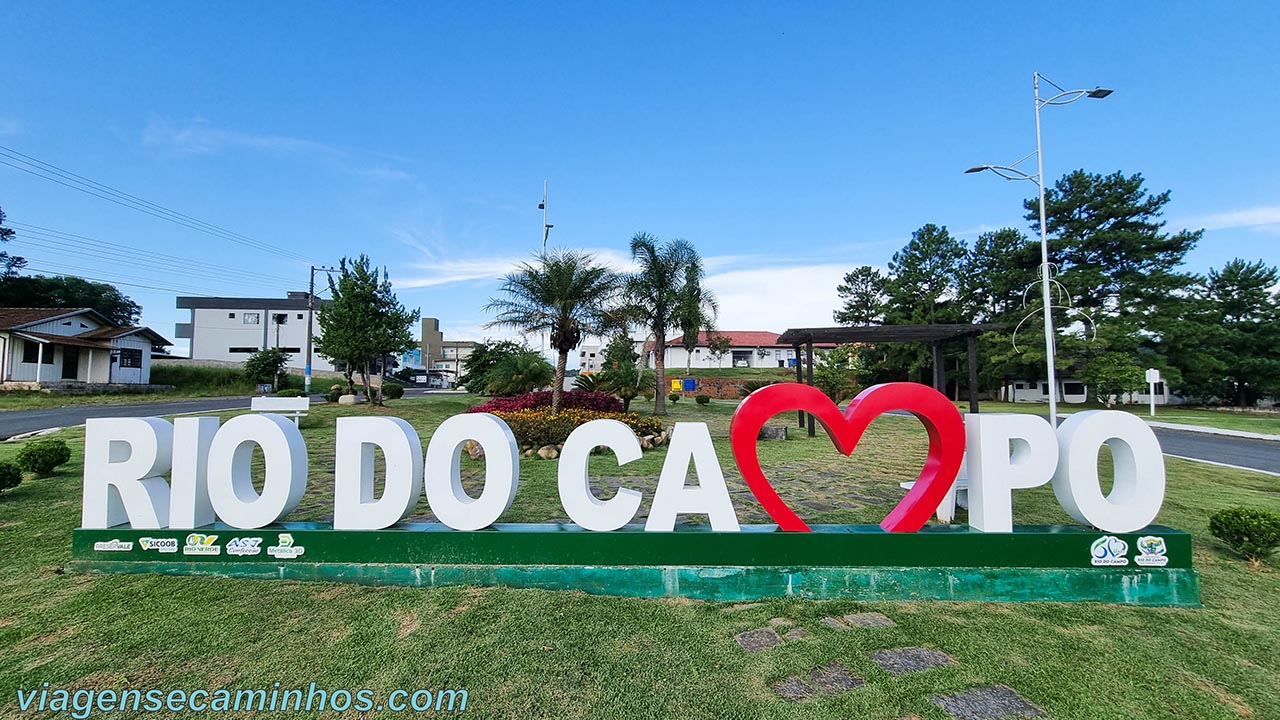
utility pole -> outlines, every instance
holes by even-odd
[[[332,272],[337,272],[338,268],[310,266],[310,271],[307,304],[306,353],[304,391],[310,395],[312,388],[312,365],[315,286],[315,275],[317,271]]]

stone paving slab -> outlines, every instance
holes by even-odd
[[[1047,716],[1043,711],[1008,686],[997,686],[973,688],[960,694],[934,696],[933,701],[944,709],[949,715],[957,720],[1003,720],[1009,718],[1042,718]]]
[[[830,662],[819,667],[809,673],[809,680],[819,693],[829,695],[851,691],[865,684],[863,679],[853,676],[847,667],[838,662]]]
[[[799,702],[812,696],[814,691],[803,679],[797,676],[792,676],[784,680],[773,683],[771,687],[786,700],[792,702]]]
[[[781,639],[773,628],[761,628],[740,633],[735,635],[735,639],[744,650],[749,653],[759,652],[781,644]]]
[[[831,629],[838,630],[848,630],[850,627],[838,618],[832,617],[824,617],[819,620],[820,624]]]
[[[895,627],[896,623],[888,617],[880,613],[874,612],[864,612],[843,616],[842,620],[847,624],[854,627],[872,628],[889,627]]]
[[[908,647],[904,648],[881,650],[871,653],[870,660],[894,676],[900,676],[906,674],[944,666],[956,662],[949,656],[936,650],[920,647]]]
[[[811,633],[803,628],[795,628],[785,633],[784,638],[789,641],[802,640],[811,637]]]

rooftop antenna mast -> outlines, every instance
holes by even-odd
[[[547,222],[547,209],[548,204],[547,195],[548,182],[544,179],[544,191],[542,200],[539,204],[537,208],[543,211],[542,253],[545,255],[547,250],[547,245],[550,231],[554,226]]]

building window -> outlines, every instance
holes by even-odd
[[[287,319],[288,315],[285,313],[278,313],[272,315],[272,320],[273,324],[280,325],[287,324]]]
[[[236,317],[236,313],[232,312],[228,312],[228,317],[229,319],[233,319]]]
[[[119,351],[119,367],[124,368],[142,368],[142,351],[138,349],[124,348]]]
[[[23,363],[37,363],[39,359],[39,344],[31,341],[24,340],[23,345]]]
[[[227,352],[234,354],[252,354],[258,352],[259,348],[255,346],[250,347],[230,347]]]
[[[298,313],[296,317],[296,319],[300,320],[304,319],[304,315],[302,313]]]
[[[248,325],[260,325],[261,314],[256,312],[247,312],[242,314],[242,323]]]
[[[278,349],[280,349],[288,353],[296,354],[301,352],[301,347],[283,347]]]
[[[1083,383],[1077,382],[1063,382],[1063,395],[1084,395],[1086,391]]]

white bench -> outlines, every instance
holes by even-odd
[[[969,483],[967,475],[967,452],[955,481],[940,503],[936,513],[939,523],[949,524],[953,521],[956,507],[969,508],[968,497]],[[915,481],[900,482],[900,487],[909,491],[915,486]]]
[[[251,411],[257,413],[273,413],[291,416],[296,426],[299,422],[299,418],[307,414],[310,404],[310,397],[255,397],[251,399]]]

